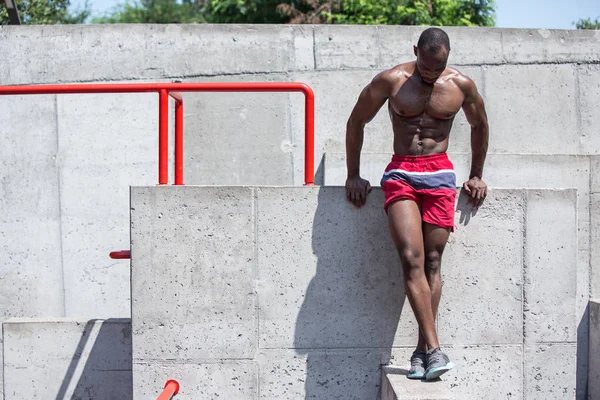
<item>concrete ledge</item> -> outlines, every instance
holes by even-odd
[[[39,399],[111,399],[127,400],[132,398],[131,349],[131,322],[127,319],[87,320],[64,319],[37,319],[13,318],[3,322],[4,358],[4,390],[5,400]]]
[[[418,334],[404,291],[400,264],[388,232],[381,188],[374,189],[365,206],[359,210],[346,201],[344,187],[152,187],[132,187],[132,279],[133,371],[136,400],[151,396],[141,385],[151,376],[162,377],[180,370],[192,384],[188,395],[197,399],[222,387],[220,373],[237,382],[246,382],[247,391],[229,386],[214,392],[234,398],[258,395],[260,399],[347,398],[374,399],[380,387],[380,365],[390,363],[404,365]],[[471,209],[462,195],[457,203],[456,223],[460,228],[453,234],[444,254],[444,291],[437,324],[441,342],[457,365],[456,373],[448,374],[441,395],[456,398],[524,398],[523,387],[535,392],[538,378],[547,383],[539,392],[551,397],[557,393],[575,393],[576,318],[575,303],[577,239],[576,190],[493,189],[480,210]],[[554,288],[555,301],[548,307],[542,300],[547,288]],[[537,363],[524,362],[525,352]],[[543,319],[553,321],[554,327],[545,327]],[[547,365],[548,369],[536,370],[537,365]]]
[[[407,378],[408,368],[404,368],[393,366],[384,366],[382,370],[381,395],[381,400],[407,400],[411,399],[418,400],[446,400],[455,399],[456,397],[448,393],[448,386],[440,382],[424,382],[416,380],[411,380]]]
[[[409,369],[408,359],[414,348],[393,349],[394,365],[382,367],[382,383],[381,400],[421,400],[425,399],[438,400],[451,400],[478,399],[487,400],[528,398],[523,389],[523,374],[522,357],[523,353],[521,345],[504,345],[502,346],[449,346],[444,348],[456,367],[436,381],[428,382],[417,380],[409,380],[406,376]]]
[[[277,25],[192,24],[148,25],[125,24],[121,25],[101,25],[0,27],[0,49],[5,67],[0,72],[0,84],[47,83],[103,80],[140,79],[156,79],[211,76],[222,74],[246,74],[314,70],[369,69],[389,68],[407,58],[413,58],[412,48],[424,28],[419,26],[363,26],[329,25],[301,26]],[[452,42],[451,65],[500,64],[573,63],[592,63],[600,57],[600,35],[593,31],[446,27]],[[81,48],[87,49],[87,55],[83,58]],[[487,43],[484,50],[477,43]],[[20,68],[26,64],[31,68]]]
[[[593,300],[590,300],[589,307],[589,314],[590,318],[589,325],[589,338],[588,369],[588,399],[593,400],[600,399],[600,299]]]

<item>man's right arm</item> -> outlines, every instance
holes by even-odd
[[[367,194],[370,190],[370,183],[360,177],[360,154],[363,142],[365,125],[372,120],[388,98],[392,87],[392,77],[393,71],[388,70],[377,75],[362,91],[347,123],[346,138],[346,152],[347,172],[346,191],[348,200],[357,206],[361,206],[365,203]]]

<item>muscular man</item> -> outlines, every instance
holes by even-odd
[[[360,156],[365,125],[373,119],[379,110],[387,101],[394,134],[394,154],[380,182],[385,195],[384,208],[388,216],[390,233],[399,254],[403,269],[405,289],[419,326],[419,340],[411,359],[409,378],[432,380],[453,368],[453,364],[440,348],[434,322],[438,310],[442,287],[440,271],[442,254],[450,233],[454,227],[454,209],[456,194],[456,179],[452,164],[446,155],[452,123],[456,114],[462,108],[471,127],[472,162],[469,180],[462,185],[474,206],[478,207],[486,196],[487,187],[481,178],[488,145],[488,124],[483,100],[472,80],[447,64],[450,47],[448,35],[438,27],[424,30],[414,50],[416,61],[401,64],[380,73],[362,91],[347,123],[346,143],[348,172],[346,184],[347,199],[359,207],[363,205],[371,188],[368,181],[360,177]]]

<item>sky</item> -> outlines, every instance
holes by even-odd
[[[600,0],[496,0],[496,26],[503,28],[536,28],[559,29],[575,29],[574,22],[581,18],[600,18]],[[123,3],[125,0],[88,0],[94,16],[102,15],[118,4]],[[71,0],[72,9],[83,5],[86,0]]]

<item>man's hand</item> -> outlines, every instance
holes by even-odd
[[[477,177],[473,177],[464,183],[463,186],[464,189],[470,197],[469,201],[474,207],[478,208],[482,204],[484,200],[487,195],[487,186],[481,178]]]
[[[356,177],[348,178],[345,183],[347,199],[352,202],[355,206],[360,207],[365,204],[367,195],[371,190],[371,186],[369,182],[359,176]]]

